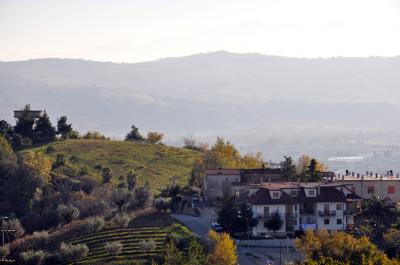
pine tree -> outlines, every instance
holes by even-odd
[[[71,124],[67,124],[67,117],[65,116],[61,116],[57,123],[57,133],[61,135],[61,139],[66,140],[64,139],[69,139],[72,132],[72,126]]]
[[[127,177],[128,191],[129,189],[131,191],[135,189],[137,182],[137,176],[134,170],[132,170],[128,173]]]
[[[128,141],[143,141],[145,140],[143,136],[140,133],[138,129],[135,125],[132,125],[131,130],[126,136],[125,140]]]
[[[15,126],[14,127],[14,132],[17,134],[21,135],[22,137],[26,137],[32,139],[34,134],[33,133],[33,127],[35,122],[33,117],[32,117],[30,105],[26,105],[22,112],[22,116],[18,118]]]
[[[42,117],[41,117],[37,120],[36,125],[33,132],[34,137],[34,141],[37,143],[49,142],[55,140],[56,136],[56,131],[54,127],[53,127],[49,118],[49,117],[45,111]]]

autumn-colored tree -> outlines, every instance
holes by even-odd
[[[163,260],[163,265],[182,265],[184,259],[183,254],[183,252],[179,251],[179,250],[175,245],[173,241],[168,241],[164,247]]]
[[[303,180],[309,180],[315,176],[317,172],[324,172],[328,169],[326,165],[309,156],[305,155],[302,155],[299,159],[297,164],[296,167],[296,173],[300,176],[301,176]]]
[[[234,242],[227,233],[218,233],[210,229],[208,236],[211,242],[212,247],[210,252],[207,258],[209,264],[218,265],[237,265],[238,262],[236,248]]]
[[[262,153],[260,152],[258,152],[254,154],[246,154],[241,158],[240,167],[243,168],[258,168],[262,167],[263,163],[262,157]]]
[[[146,140],[146,142],[155,144],[161,142],[162,139],[164,135],[162,133],[156,132],[148,132]]]
[[[400,253],[400,230],[396,229],[390,229],[385,233],[384,232],[383,236],[386,246],[387,251],[389,255],[393,256],[398,257]]]
[[[315,232],[308,230],[304,236],[300,239],[295,239],[295,248],[309,261],[308,265],[321,264],[335,264],[358,265],[380,264],[385,265],[400,265],[399,261],[388,258],[382,251],[378,250],[377,246],[371,243],[367,237],[362,237],[359,239],[354,238],[349,234],[342,232],[332,233],[328,233],[327,230],[319,230]],[[309,263],[312,261],[317,262],[321,257],[325,257],[330,258],[334,261],[340,263]]]
[[[52,164],[51,159],[44,154],[40,152],[27,151],[27,152],[23,154],[22,162],[22,166],[31,173],[32,176],[36,177],[40,177],[47,183],[50,179],[50,173],[52,166]]]

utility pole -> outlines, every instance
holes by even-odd
[[[8,218],[7,216],[0,216],[0,218],[2,221],[1,227],[2,239],[2,246],[4,246],[5,242],[5,233],[14,232],[17,230],[13,229],[5,229],[5,219],[9,219]],[[14,263],[15,261],[16,260],[4,258],[1,258],[0,261],[0,263]]]

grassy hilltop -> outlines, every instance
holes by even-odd
[[[109,166],[113,172],[113,177],[112,182],[116,183],[120,175],[126,176],[130,169],[134,169],[139,177],[139,185],[142,185],[145,181],[149,181],[152,190],[156,190],[168,184],[172,176],[176,176],[178,183],[185,184],[189,176],[195,160],[199,158],[201,154],[195,151],[182,148],[171,147],[164,145],[125,141],[97,140],[69,140],[65,141],[57,141],[49,144],[34,148],[35,151],[39,150],[45,152],[50,145],[54,150],[50,155],[55,161],[57,153],[64,153],[67,161],[65,165],[55,169],[55,172],[65,174],[71,176],[78,175],[83,166],[90,174],[101,178],[101,175],[95,169],[95,165]]]

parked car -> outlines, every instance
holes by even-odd
[[[264,263],[264,265],[274,265],[275,264],[272,260],[268,259],[266,259]]]
[[[215,231],[219,233],[223,232],[223,229],[221,225],[215,222],[212,222],[211,224],[211,228]]]

